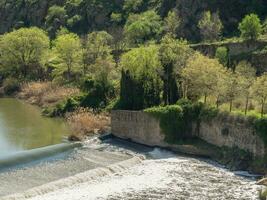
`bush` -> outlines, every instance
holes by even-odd
[[[267,118],[259,118],[255,120],[254,123],[254,127],[256,130],[257,134],[261,137],[264,142],[264,143],[267,147]]]
[[[113,85],[110,83],[106,83],[99,81],[89,77],[82,81],[81,85],[81,89],[84,91],[85,95],[84,94],[81,100],[81,106],[83,107],[87,107],[91,108],[96,109],[100,108],[101,109],[107,106],[108,104],[109,99],[115,98],[114,97],[114,85]]]
[[[227,66],[228,62],[228,51],[226,47],[218,47],[216,50],[215,56],[223,66]]]
[[[187,139],[192,139],[192,126],[195,122],[198,126],[201,121],[208,121],[217,116],[219,110],[209,107],[202,103],[193,103],[188,100],[182,99],[177,102],[177,105],[164,106],[154,107],[144,110],[144,112],[150,114],[160,120],[160,126],[162,130],[165,135],[165,141],[169,143],[174,143],[181,142]]]
[[[162,107],[164,106],[162,106],[150,108],[145,110],[145,112],[150,114],[160,120],[160,126],[163,131],[165,135],[165,141],[169,143],[174,143],[183,139],[186,139],[186,133],[187,131],[182,108],[178,105],[171,105],[169,106]]]
[[[55,105],[54,107],[50,108],[49,107],[44,109],[43,112],[44,115],[52,117],[60,116],[64,116],[66,113],[75,111],[80,105],[80,101],[79,97],[74,97],[63,101]]]
[[[20,89],[20,84],[18,80],[13,78],[7,78],[9,79],[5,79],[3,83],[3,87],[5,94],[10,95],[11,95],[19,91]]]

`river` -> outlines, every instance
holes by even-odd
[[[0,98],[0,158],[4,156],[8,156],[9,154],[13,154],[23,150],[27,150],[61,143],[64,136],[70,135],[70,131],[66,125],[62,120],[58,119],[54,119],[43,117],[40,113],[40,109],[35,106],[30,105],[14,98]]]
[[[0,172],[0,200],[22,199],[37,200],[116,200],[120,199],[131,200],[155,199],[178,200],[254,200],[258,199],[258,192],[261,188],[253,177],[249,178],[239,176],[223,167],[207,159],[194,158],[180,155],[161,149],[148,147],[114,138],[101,141],[96,137],[94,137],[83,143],[83,147],[45,159],[40,162]],[[6,145],[0,147],[7,153],[6,147],[15,152],[21,149],[27,149],[60,143],[66,131],[54,137],[52,134],[65,129],[61,122],[41,117],[38,109],[13,99],[0,99],[1,121],[1,132],[1,136],[4,140],[0,139]],[[39,133],[42,141],[38,141],[39,135],[34,130],[38,130],[39,125],[44,126]],[[27,107],[35,116],[30,116]],[[8,136],[3,130],[8,131],[12,136]],[[38,124],[33,123],[32,120],[37,120]],[[46,132],[45,125],[50,131]],[[3,109],[3,105],[10,106]],[[51,136],[44,136],[47,132]],[[50,122],[54,129],[50,128]],[[23,119],[23,123],[18,120]],[[18,128],[15,132],[14,127]]]

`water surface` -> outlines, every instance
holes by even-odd
[[[65,123],[61,119],[47,118],[41,115],[41,111],[38,107],[30,105],[19,100],[12,98],[0,98],[0,157],[7,156],[11,154],[15,153],[19,151],[32,149],[61,143],[64,136],[69,135],[70,131]]]

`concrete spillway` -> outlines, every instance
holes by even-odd
[[[0,157],[0,170],[7,168],[29,163],[35,161],[48,157],[56,155],[67,151],[77,147],[81,147],[83,145],[80,143],[61,143],[63,144],[59,144],[40,148],[24,151],[19,152],[12,155],[9,155],[4,157]]]

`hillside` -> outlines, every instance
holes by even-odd
[[[44,28],[53,36],[58,27],[64,26],[73,32],[80,34],[86,34],[90,31],[99,30],[109,30],[116,25],[123,26],[130,13],[138,13],[143,12],[149,9],[155,9],[160,16],[164,18],[170,10],[174,9],[182,20],[181,28],[179,28],[178,35],[190,40],[198,41],[200,37],[197,23],[201,17],[202,13],[207,10],[214,12],[218,12],[223,23],[224,28],[223,31],[224,36],[230,36],[237,35],[237,25],[246,14],[251,13],[257,13],[263,20],[267,14],[267,2],[263,0],[231,0],[225,1],[221,0],[217,1],[203,0],[136,0],[115,0],[111,1],[105,0],[14,0],[0,0],[0,34],[23,26],[36,26]],[[119,22],[114,23],[113,14],[120,17]]]

